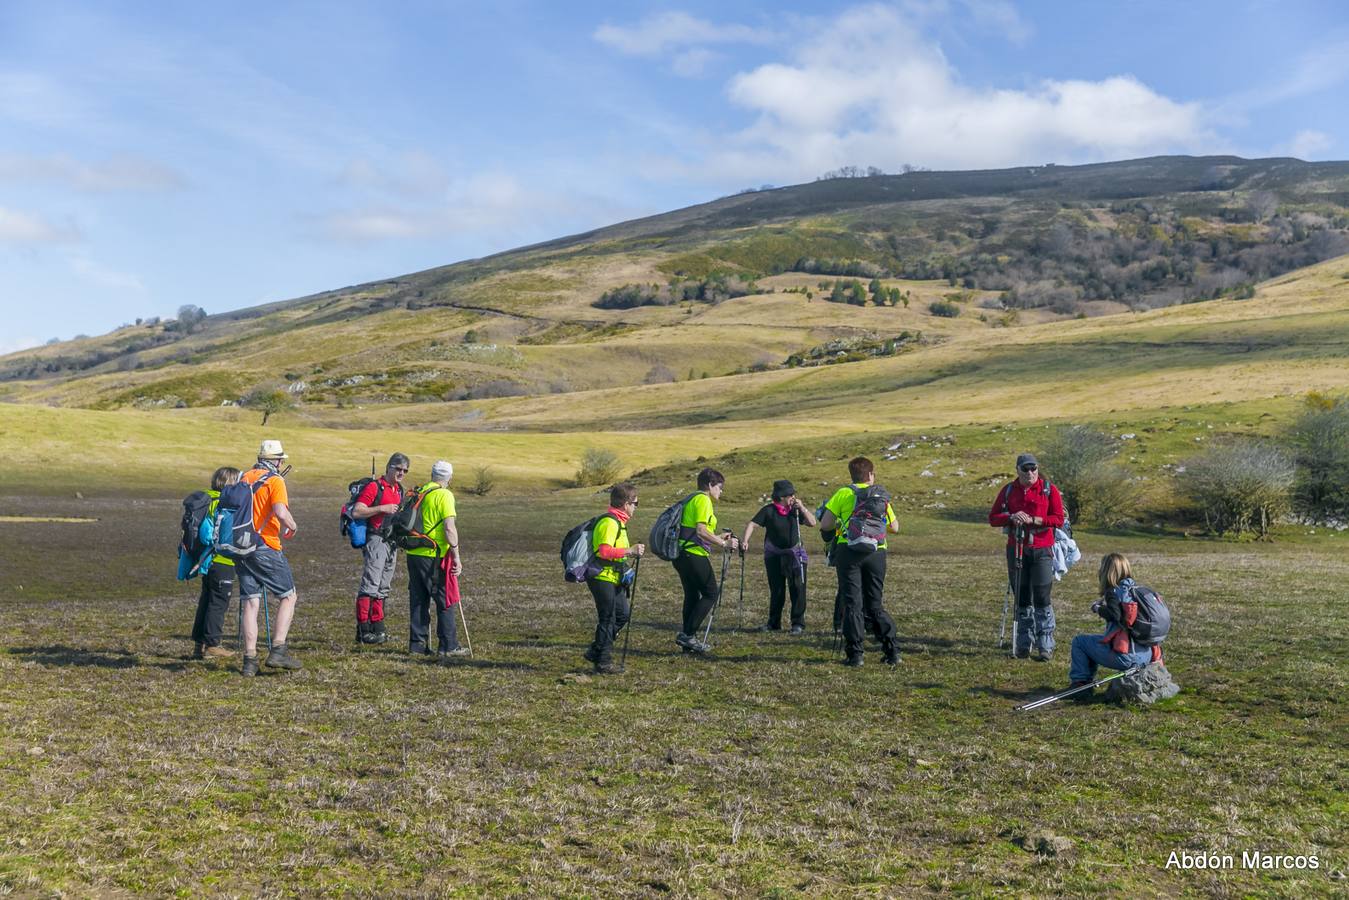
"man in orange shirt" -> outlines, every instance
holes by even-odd
[[[243,676],[255,676],[259,670],[256,649],[258,629],[257,615],[264,590],[271,594],[277,605],[273,642],[265,664],[271,667],[300,670],[302,663],[288,653],[286,642],[298,598],[291,570],[282,550],[281,540],[295,537],[297,527],[288,507],[288,493],[280,468],[281,462],[288,458],[279,440],[263,440],[259,451],[256,465],[241,476],[240,481],[249,485],[253,498],[253,524],[263,542],[255,551],[239,559],[237,564],[243,615],[244,656],[242,670]]]

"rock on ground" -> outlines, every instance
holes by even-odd
[[[1113,680],[1107,687],[1105,696],[1106,700],[1149,704],[1175,696],[1180,690],[1163,663],[1158,662],[1147,665],[1141,672],[1129,677]]]

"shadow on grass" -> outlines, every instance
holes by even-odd
[[[157,668],[172,671],[183,671],[189,667],[187,661],[171,662],[146,662],[140,655],[124,650],[87,649],[59,645],[11,648],[8,653],[45,666],[80,667],[93,667],[110,669]]]
[[[968,688],[967,693],[974,695],[979,694],[1006,699],[1028,701],[1043,698],[1062,690],[1063,686],[1050,686],[1044,685],[1026,690],[1015,690],[982,686]]]

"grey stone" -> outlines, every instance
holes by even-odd
[[[1163,663],[1157,662],[1148,665],[1140,672],[1132,676],[1111,681],[1107,687],[1105,696],[1108,701],[1150,704],[1175,696],[1180,690]]]

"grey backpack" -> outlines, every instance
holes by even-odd
[[[665,509],[657,518],[650,531],[647,545],[661,560],[672,561],[678,557],[680,549],[681,526],[685,505],[697,494],[691,494]]]

